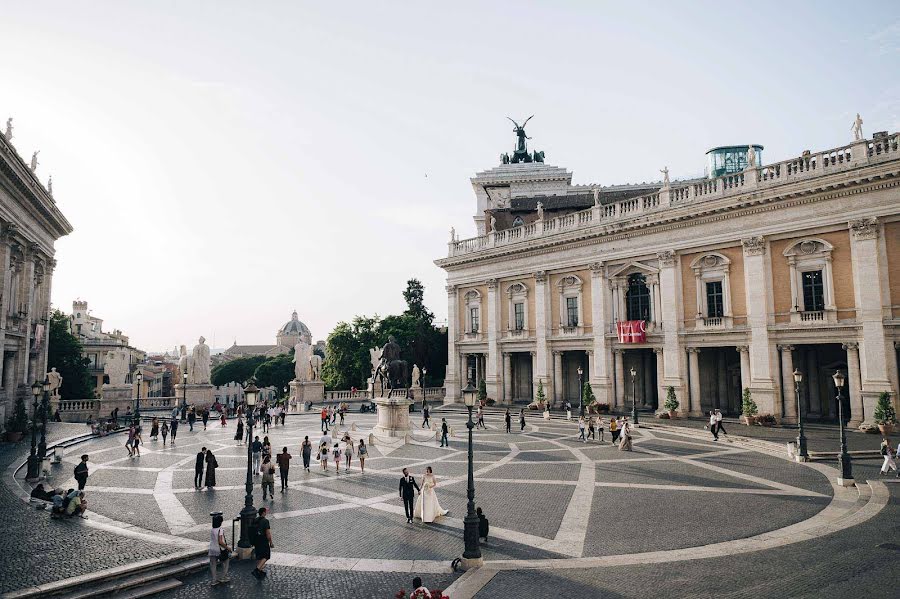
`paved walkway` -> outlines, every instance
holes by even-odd
[[[833,469],[824,464],[799,465],[736,442],[715,442],[690,427],[655,426],[636,432],[634,453],[620,453],[607,442],[579,443],[575,423],[531,417],[525,432],[504,433],[500,417],[488,417],[489,430],[476,431],[476,500],[491,520],[492,538],[483,550],[488,565],[474,592],[506,580],[509,572],[537,569],[552,572],[691,560],[731,554],[746,560],[746,552],[782,547],[866,521],[847,517],[859,494],[833,488]],[[364,476],[354,463],[350,474],[322,473],[316,465],[308,475],[299,468],[299,443],[305,435],[319,439],[317,415],[290,416],[287,427],[274,427],[270,433],[276,451],[286,444],[295,458],[290,489],[267,503],[272,510],[276,547],[269,589],[290,589],[294,595],[340,596],[326,590],[345,588],[397,589],[416,572],[442,587],[456,581],[458,594],[472,577],[459,581],[448,562],[462,551],[462,519],[465,509],[465,448],[461,412],[446,415],[457,433],[449,448],[440,448],[425,430],[416,431],[413,445],[372,447]],[[209,511],[219,509],[233,516],[243,505],[246,450],[233,442],[233,423],[224,429],[211,425],[206,432],[181,429],[176,447],[148,441],[140,458],[128,458],[118,436],[95,440],[83,449],[92,455],[92,472],[88,487],[91,517],[88,521],[50,522],[42,512],[34,515],[50,527],[75,527],[71,536],[77,545],[86,532],[126,536],[128,546],[162,548],[163,552],[206,544]],[[432,465],[439,479],[438,497],[451,514],[432,525],[406,525],[396,488],[402,467],[408,466],[419,479],[426,465]],[[214,450],[220,465],[216,491],[194,491],[192,484],[194,455],[204,445]],[[75,454],[50,477],[53,484],[69,486]],[[347,424],[357,424],[357,439],[375,421],[373,416],[351,415]],[[875,517],[880,498],[861,502],[870,506],[864,515]],[[106,548],[101,540],[94,551],[102,561]],[[235,581],[234,592],[239,595],[245,583]],[[256,506],[261,504],[257,477]]]

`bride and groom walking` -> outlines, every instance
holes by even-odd
[[[414,477],[410,475],[407,468],[402,469],[403,476],[400,481],[399,488],[399,494],[403,501],[408,524],[412,523],[414,519],[420,519],[424,523],[431,523],[437,518],[448,513],[447,510],[442,509],[437,499],[435,491],[436,481],[431,467],[427,467],[423,479],[422,488],[420,489]],[[418,500],[415,499],[418,492]]]

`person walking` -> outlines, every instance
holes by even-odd
[[[171,424],[170,430],[171,434],[171,439],[172,437],[171,443],[174,447],[179,422],[177,417],[172,419]]]
[[[578,425],[579,431],[579,439],[586,443],[585,430],[585,421],[584,417],[579,417]]]
[[[368,452],[367,446],[366,446],[364,441],[361,437],[358,447],[357,452],[358,458],[360,463],[361,473],[364,474],[364,465]]]
[[[504,416],[506,429],[506,433],[511,433],[511,414],[509,408],[507,408]]]
[[[724,427],[723,422],[723,416],[719,409],[715,409],[715,417],[717,432],[717,434],[724,434],[727,436],[728,434]]]
[[[404,503],[404,507],[407,519],[407,523],[412,523],[414,515],[414,506],[415,494],[421,491],[413,476],[409,475],[408,468],[403,468],[402,473],[403,475],[399,484],[399,494],[401,499]]]
[[[421,428],[426,428],[430,427],[430,412],[429,408],[426,403],[423,407],[423,422]]]
[[[254,552],[256,559],[256,567],[251,573],[255,578],[262,580],[266,575],[265,568],[266,562],[271,558],[271,549],[274,548],[274,544],[270,524],[266,517],[268,510],[264,507],[260,507],[258,511],[258,515],[253,524],[253,530],[255,531],[254,548]]]
[[[261,484],[262,488],[263,500],[267,500],[267,491],[272,500],[274,500],[274,480],[275,466],[271,462],[271,457],[267,454],[263,459]]]
[[[213,489],[216,485],[216,479],[215,470],[217,469],[218,465],[216,458],[211,450],[208,450],[206,454],[206,469],[205,484],[208,489]]]
[[[332,457],[334,461],[335,465],[335,470],[336,474],[340,474],[340,469],[342,454],[342,450],[339,443],[335,442],[332,451]]]
[[[317,455],[323,472],[327,473],[328,467],[328,459],[329,451],[328,442],[319,442],[319,450]]]
[[[601,443],[604,442],[604,428],[605,424],[603,419],[602,416],[598,416],[598,422],[597,429],[599,433]]]
[[[203,485],[203,481],[204,467],[206,459],[207,447],[202,447],[201,451],[197,453],[195,463],[195,472],[194,483],[195,489],[199,490]]]
[[[204,431],[207,430],[207,426],[209,418],[210,412],[209,414],[209,409],[205,408],[202,410],[201,417]]]
[[[328,432],[328,414],[327,409],[323,406],[320,414],[321,422],[321,432]]]
[[[632,451],[632,441],[631,428],[626,418],[623,423],[621,430],[621,440],[619,444],[619,451]]]
[[[81,461],[74,467],[74,477],[78,484],[78,491],[84,490],[89,473],[87,464],[89,460],[88,454],[83,454],[80,458]]]
[[[257,435],[251,445],[252,463],[252,468],[254,476],[258,475],[261,466],[262,452],[263,446],[259,439],[259,436]]]
[[[132,423],[129,427],[127,435],[127,439],[125,445],[129,457],[134,457],[133,447],[136,431],[135,427]]]
[[[169,428],[168,422],[164,421],[161,428],[161,433],[163,440],[164,447],[166,444],[166,442],[168,434],[170,429]]]
[[[587,434],[588,439],[592,439],[596,441],[595,429],[596,427],[596,422],[594,417],[590,416],[588,419],[588,436]]]
[[[340,425],[343,427],[344,423],[346,408],[344,404],[342,403],[339,408],[338,413],[339,411]]]
[[[332,405],[331,410],[331,423],[333,426],[336,422],[338,415],[338,411],[336,407]]]
[[[193,405],[188,408],[187,420],[189,425],[189,432],[193,432],[193,426],[196,421],[196,413],[195,408]]]
[[[288,477],[290,462],[292,458],[291,454],[288,453],[288,448],[284,446],[282,453],[277,455],[276,460],[278,465],[281,483],[281,493],[284,493],[288,486]]]
[[[449,430],[447,422],[446,423],[446,418],[442,418],[441,429],[441,447],[449,447],[449,440],[448,436]]]
[[[521,409],[519,418],[520,422],[520,432],[525,430],[526,423],[525,414],[524,409]]]
[[[486,426],[484,422],[484,413],[483,408],[479,406],[477,413],[477,426],[481,428],[486,429]]]
[[[310,441],[308,436],[305,436],[304,440],[301,445],[301,451],[303,463],[303,468],[308,472],[309,472],[311,456],[311,451],[312,445]]]
[[[609,428],[611,435],[611,443],[616,444],[619,436],[618,421],[615,417],[610,417]]]
[[[210,586],[227,583],[231,580],[228,576],[230,555],[231,551],[227,543],[225,533],[222,527],[224,519],[221,512],[212,512],[212,526],[210,534],[210,542],[208,552],[211,577]],[[222,570],[221,576],[218,575],[218,568],[221,564]]]
[[[718,432],[716,416],[714,412],[710,410],[709,415],[709,422],[708,426],[711,433],[713,435],[714,441],[718,441]]]
[[[345,462],[345,473],[349,473],[352,457],[354,453],[354,446],[352,438],[348,434],[345,438],[345,445],[343,451]]]
[[[238,415],[238,419],[236,427],[236,432],[234,438],[237,442],[237,445],[241,445],[243,441],[244,425],[242,417]]]
[[[566,419],[571,422],[571,404],[569,400],[565,400]]]
[[[880,471],[880,475],[887,475],[892,470],[898,472],[897,476],[900,477],[900,471],[898,471],[898,467],[895,460],[896,455],[888,440],[883,438],[880,449],[880,454],[884,457],[884,461]]]
[[[159,423],[157,417],[153,417],[152,419],[150,437],[154,441],[158,440],[159,428]]]

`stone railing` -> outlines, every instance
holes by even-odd
[[[364,399],[368,397],[368,393],[364,390],[340,390],[336,391],[326,391],[326,401],[343,401],[359,399]]]
[[[424,390],[424,395],[426,398],[435,397],[439,397],[443,398],[446,394],[446,389],[443,387],[426,387]]]
[[[155,397],[143,398],[140,399],[140,405],[141,409],[164,408],[170,408],[180,404],[180,398],[174,397]]]
[[[777,163],[721,176],[717,178],[685,183],[676,182],[653,193],[551,218],[469,239],[451,241],[448,245],[448,257],[454,257],[592,226],[614,224],[634,219],[646,214],[655,213],[670,207],[712,200],[770,188],[785,184],[828,175],[870,164],[875,164],[900,158],[900,134],[895,133],[879,140],[863,140],[841,147],[816,153],[806,153],[802,156]]]
[[[99,409],[99,400],[93,399],[86,399],[82,400],[59,400],[58,407],[61,415],[72,412],[88,412],[93,413]]]

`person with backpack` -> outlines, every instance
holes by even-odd
[[[228,545],[222,525],[224,520],[221,512],[214,512],[212,515],[212,528],[210,534],[210,541],[208,553],[210,566],[211,578],[210,586],[215,586],[222,583],[227,583],[231,580],[228,576],[229,566],[229,561],[231,550]],[[222,567],[222,573],[219,577],[217,571],[220,563]]]
[[[270,524],[266,517],[268,509],[264,507],[260,507],[258,511],[258,515],[251,528],[251,535],[254,546],[254,550],[256,561],[256,568],[250,573],[261,581],[267,574],[265,571],[266,562],[271,558],[271,550],[274,546]]]
[[[80,457],[81,460],[79,464],[74,467],[74,477],[78,484],[78,490],[84,490],[89,473],[87,463],[89,459],[88,454],[85,454]]]
[[[267,500],[267,491],[269,496],[274,501],[274,478],[275,466],[271,463],[271,459],[270,455],[265,455],[263,459],[261,486],[262,486],[263,500]]]

